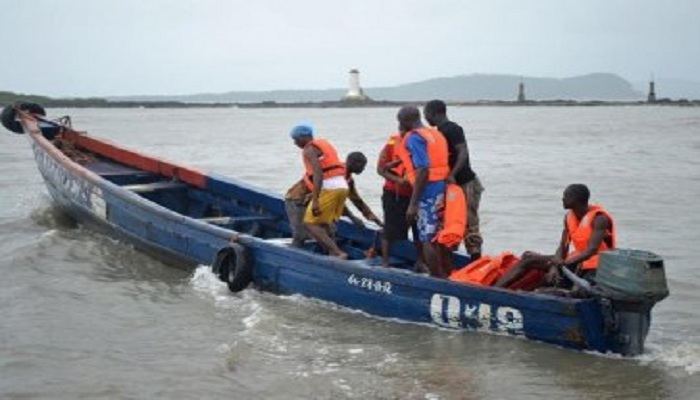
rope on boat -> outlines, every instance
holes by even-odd
[[[60,135],[55,138],[53,142],[54,146],[58,149],[65,155],[73,161],[79,164],[84,165],[92,163],[97,161],[96,157],[92,153],[87,153],[77,149],[73,143],[69,141],[64,139]]]

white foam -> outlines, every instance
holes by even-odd
[[[242,297],[231,293],[227,285],[223,282],[211,271],[211,267],[207,265],[199,265],[194,272],[189,282],[196,291],[213,299],[216,307],[227,309],[240,309]]]
[[[659,346],[651,344],[647,344],[646,349],[647,353],[637,358],[644,363],[661,363],[667,366],[683,369],[687,374],[692,375],[700,372],[700,344],[696,343],[682,343],[669,346]]]
[[[58,230],[56,229],[50,229],[50,230],[43,232],[41,235],[42,238],[52,237],[58,233]]]
[[[228,289],[225,283],[219,280],[212,272],[210,267],[206,265],[198,265],[193,275],[190,279],[191,285],[199,292],[209,294],[217,298],[225,290],[227,291]]]
[[[256,327],[263,319],[262,314],[263,310],[261,306],[258,302],[252,301],[250,296],[245,291],[238,294],[232,294],[229,289],[226,283],[222,282],[211,270],[211,267],[207,265],[199,265],[194,272],[189,282],[196,291],[214,300],[215,307],[223,309],[243,311],[248,314],[241,321],[247,330]]]
[[[260,323],[262,319],[260,314],[261,312],[260,307],[256,307],[253,312],[253,313],[243,319],[243,322],[246,327],[246,328],[250,329],[255,327],[256,326]]]
[[[235,347],[236,343],[233,344],[233,345],[226,343],[224,343],[217,346],[216,351],[221,354],[226,354],[231,352],[234,347]]]
[[[351,395],[352,393],[352,387],[345,379],[339,378],[333,380],[333,384],[337,387],[345,392],[347,393],[345,394]]]

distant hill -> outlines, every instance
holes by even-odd
[[[437,97],[451,102],[502,101],[516,101],[519,83],[524,83],[526,100],[545,101],[570,100],[575,101],[645,101],[649,83],[639,81],[632,83],[614,74],[597,73],[561,79],[481,74],[438,78],[395,86],[363,88],[373,100],[387,102],[423,102]],[[345,95],[347,88],[320,90],[235,91],[219,93],[206,93],[177,96],[165,96],[153,95],[98,98],[54,98],[0,91],[0,105],[7,105],[19,100],[40,103],[47,107],[164,107],[229,106],[233,103],[252,103],[275,102],[279,104],[301,103],[336,102]],[[700,82],[674,79],[656,79],[657,99],[677,99],[700,100]]]
[[[518,92],[518,86],[522,82],[525,88],[525,95],[528,100],[554,100],[558,99],[575,100],[638,100],[644,97],[643,93],[635,90],[629,82],[614,74],[599,73],[563,79],[523,77],[508,75],[466,75],[449,78],[440,78],[389,88],[366,89],[366,93],[373,98],[396,100],[424,100],[434,98],[441,98],[454,101],[467,100],[516,100]]]
[[[642,100],[646,98],[646,93],[635,89],[631,83],[614,74],[597,73],[563,79],[526,77],[511,75],[497,75],[477,74],[438,78],[395,86],[385,87],[364,88],[365,93],[374,100],[391,101],[423,101],[436,98],[454,101],[501,100],[516,100],[519,82],[524,82],[526,97],[530,100],[598,100],[611,101]],[[179,96],[141,96],[109,97],[113,101],[175,101],[205,103],[227,103],[272,101],[281,102],[310,102],[339,100],[346,92],[346,88],[320,90],[235,91],[220,93],[207,93]]]

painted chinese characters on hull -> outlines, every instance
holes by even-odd
[[[107,206],[100,188],[94,186],[84,179],[74,176],[69,169],[57,162],[38,145],[33,144],[33,148],[38,167],[44,178],[48,181],[74,203],[82,205],[91,211],[99,217],[103,219],[107,219]]]

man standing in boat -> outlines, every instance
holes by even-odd
[[[468,145],[462,126],[448,119],[446,112],[446,104],[440,100],[431,100],[424,106],[424,116],[428,123],[438,129],[444,136],[448,145],[450,173],[447,179],[448,183],[455,183],[461,187],[467,200],[467,229],[464,241],[465,248],[472,261],[480,258],[483,240],[480,233],[478,211],[483,187],[479,179],[471,167]]]
[[[440,132],[432,128],[423,127],[418,108],[411,106],[405,106],[400,109],[397,116],[402,139],[397,154],[405,171],[405,175],[413,188],[406,214],[407,224],[417,222],[419,237],[423,247],[425,260],[429,267],[433,276],[442,277],[447,277],[450,272],[449,251],[433,240],[439,230],[440,220],[439,212],[444,205],[444,200],[446,185],[446,180],[449,175],[448,152],[446,140]]]
[[[616,232],[612,216],[601,206],[589,204],[590,192],[586,185],[580,184],[572,184],[565,189],[562,200],[564,209],[568,210],[564,220],[564,226],[559,246],[554,255],[544,255],[526,251],[522,256],[521,260],[510,269],[496,282],[495,287],[507,287],[518,280],[531,270],[539,270],[547,273],[546,280],[551,283],[557,284],[561,281],[560,268],[566,268],[585,280],[593,280],[599,263],[599,255],[603,251],[615,248],[616,244]]]
[[[296,126],[291,130],[290,135],[297,146],[302,149],[302,159],[305,169],[305,173],[302,179],[311,194],[311,198],[304,215],[304,226],[310,235],[328,251],[329,255],[344,259],[349,256],[337,246],[331,235],[331,224],[335,223],[343,213],[349,190],[348,184],[345,178],[346,169],[344,164],[339,158],[336,149],[329,141],[319,138],[314,139],[313,125],[307,123],[303,123]]]
[[[408,232],[411,228],[414,243],[418,257],[417,268],[420,272],[425,269],[421,243],[418,239],[418,233],[416,224],[407,224],[406,213],[412,194],[412,187],[404,175],[403,165],[396,165],[400,161],[397,154],[402,138],[400,133],[393,133],[380,152],[377,163],[377,173],[385,179],[382,196],[382,203],[384,218],[384,226],[382,238],[382,257],[384,266],[389,266],[389,258],[392,245],[397,241],[408,239]]]

